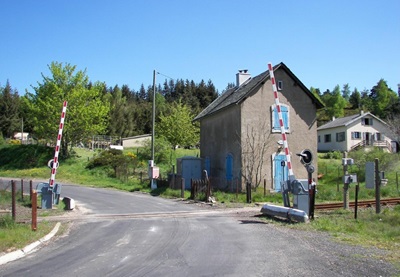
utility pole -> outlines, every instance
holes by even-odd
[[[155,168],[154,163],[155,154],[154,154],[155,134],[155,102],[156,90],[155,86],[156,80],[156,72],[157,71],[153,70],[153,87],[152,116],[152,127],[151,146],[151,159],[149,162],[149,177],[151,181],[150,185],[151,189],[155,189],[157,188],[156,181],[154,178],[154,172]]]
[[[155,90],[156,76],[156,72],[157,71],[153,70],[153,93],[152,110],[152,132],[151,149],[151,160],[154,161],[154,152],[155,134],[155,96],[156,88]]]
[[[345,209],[349,209],[349,184],[350,183],[346,182],[346,178],[343,178],[344,182],[343,193],[343,208]],[[347,176],[348,174],[347,155],[347,151],[344,151],[343,154],[343,170],[344,176]]]

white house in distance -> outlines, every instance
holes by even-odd
[[[387,123],[377,117],[369,112],[364,113],[362,110],[360,114],[335,119],[317,128],[318,142],[318,152],[339,151],[350,151],[359,147],[372,146],[380,147],[390,152],[394,153],[398,152],[398,143],[393,138]]]
[[[132,137],[122,138],[122,146],[125,148],[142,147],[146,141],[150,141],[151,139],[151,135],[149,134],[143,134],[145,135],[140,135]]]
[[[21,133],[23,132],[15,132],[13,138],[17,140],[28,140],[29,136],[29,133],[25,132]]]

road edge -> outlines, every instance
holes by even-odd
[[[21,258],[36,250],[41,244],[51,239],[58,231],[62,223],[58,222],[57,222],[55,226],[50,233],[45,236],[42,238],[28,245],[21,249],[8,253],[4,255],[0,256],[0,265],[6,264],[7,263]]]

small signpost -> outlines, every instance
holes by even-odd
[[[379,160],[377,157],[374,162],[367,162],[366,165],[366,169],[365,178],[366,188],[371,189],[375,189],[376,212],[378,214],[379,214],[381,210],[380,199],[380,189],[382,178],[384,174],[384,173],[379,171]]]

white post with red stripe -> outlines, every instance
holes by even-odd
[[[281,110],[281,106],[279,100],[274,74],[273,67],[271,63],[268,63],[268,67],[274,95],[276,108],[277,109],[280,127],[283,143],[284,150],[285,152],[288,169],[289,180],[291,180],[295,179],[294,176],[292,168],[290,153],[288,144],[287,140],[286,131],[284,125],[283,118]]]
[[[66,113],[67,105],[67,101],[64,101],[62,110],[61,117],[57,139],[57,145],[56,143],[55,153],[52,165],[51,172],[50,183],[49,181],[50,188],[54,188],[53,187],[55,180],[56,173],[58,165],[58,159],[61,142],[62,134],[64,125],[64,121]]]

